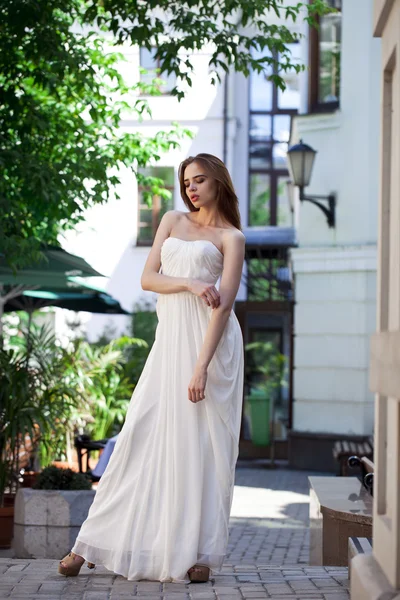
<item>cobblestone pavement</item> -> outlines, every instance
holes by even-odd
[[[130,582],[120,576],[116,576],[100,566],[92,571],[84,567],[77,578],[65,578],[57,573],[58,560],[29,560],[0,557],[0,599],[27,600],[123,600],[136,597],[148,600],[252,600],[262,599],[289,600],[344,600],[349,598],[347,569],[342,567],[307,567],[309,542],[308,531],[308,473],[283,469],[273,470],[261,467],[253,468],[239,466],[236,473],[236,483],[230,523],[230,536],[227,558],[221,573],[212,577],[208,583],[186,585],[169,583],[147,582]]]

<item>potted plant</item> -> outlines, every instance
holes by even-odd
[[[7,348],[0,348],[0,538],[0,547],[10,547],[13,529],[14,500],[19,486],[23,481],[21,474],[21,467],[27,467],[32,457],[39,452],[39,447],[48,448],[51,444],[51,432],[67,420],[70,409],[79,399],[63,376],[64,370],[63,357],[57,354],[54,337],[45,326],[35,330],[31,329],[26,336],[20,331],[17,336],[8,340]]]
[[[13,528],[14,501],[19,482],[19,472],[24,449],[27,439],[35,440],[37,433],[37,429],[42,420],[42,415],[38,412],[38,408],[32,400],[33,388],[32,377],[23,359],[13,350],[0,349],[0,548],[10,548]]]
[[[52,558],[65,555],[70,551],[71,541],[76,537],[94,499],[95,491],[87,474],[77,473],[70,469],[64,469],[51,465],[43,470],[39,475],[33,489],[20,488],[17,493],[15,504],[13,549],[17,558]]]
[[[246,398],[249,410],[248,418],[251,424],[252,436],[252,441],[255,445],[266,446],[270,445],[271,467],[274,463],[275,429],[274,431],[276,405],[280,400],[282,389],[287,386],[287,359],[272,342],[254,342],[246,345],[247,359],[247,365],[246,382],[250,390]]]

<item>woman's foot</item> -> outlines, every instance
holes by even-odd
[[[198,565],[196,564],[188,570],[188,572],[189,578],[191,582],[207,582],[209,579],[210,569],[208,566],[202,565]]]
[[[77,576],[79,573],[81,568],[85,561],[84,558],[71,552],[67,556],[62,559],[59,564],[58,571],[61,574],[65,576]],[[94,568],[95,565],[92,563],[88,563],[88,568]]]

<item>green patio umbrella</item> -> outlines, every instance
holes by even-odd
[[[58,307],[76,311],[85,311],[93,313],[110,314],[120,314],[127,315],[131,313],[122,308],[119,302],[109,294],[104,291],[93,290],[87,285],[86,289],[82,287],[74,291],[68,290],[56,290],[51,291],[41,290],[26,290],[19,296],[6,303],[4,307],[4,312],[9,312],[22,310],[26,312],[31,313],[42,308],[50,306]]]
[[[48,247],[42,250],[45,258],[41,261],[18,270],[15,275],[13,271],[7,264],[4,255],[0,255],[0,283],[4,286],[13,286],[17,285],[32,286],[38,286],[65,287],[69,277],[75,277],[102,276],[99,272],[94,269],[81,257],[70,254],[61,248],[53,247]]]
[[[28,266],[14,273],[7,263],[4,254],[0,254],[0,344],[2,333],[2,324],[1,319],[4,309],[5,304],[20,296],[29,289],[34,290],[46,288],[52,290],[61,288],[65,290],[75,277],[103,276],[94,269],[82,258],[71,254],[67,252],[60,247],[53,247],[47,246],[42,250],[45,257],[42,261]]]

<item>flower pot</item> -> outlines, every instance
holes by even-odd
[[[16,494],[6,493],[3,498],[3,505],[6,507],[14,507],[15,504]]]
[[[37,477],[39,474],[39,472],[33,471],[25,471],[22,476],[23,481],[22,482],[22,487],[25,487],[32,488],[36,481]]]
[[[62,558],[71,550],[81,526],[86,518],[95,495],[95,490],[36,490],[28,488],[19,488],[17,495],[15,505],[13,549],[17,558]]]
[[[14,518],[14,507],[15,495],[7,494],[4,498],[4,507],[0,507],[0,549],[10,548],[13,536]]]

